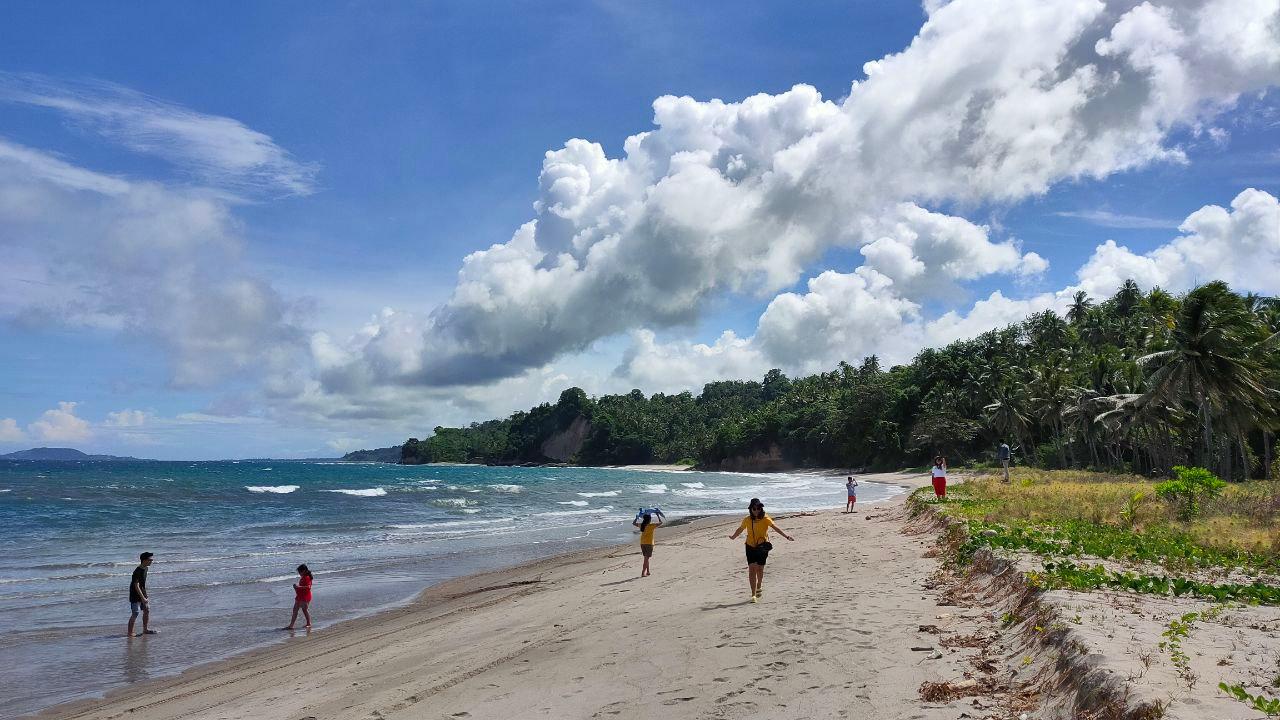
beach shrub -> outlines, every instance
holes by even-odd
[[[1157,494],[1168,501],[1177,508],[1179,519],[1186,521],[1194,518],[1198,515],[1203,499],[1218,496],[1227,484],[1205,468],[1177,466],[1173,468],[1176,478],[1155,485]]]

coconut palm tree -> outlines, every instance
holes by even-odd
[[[993,392],[993,401],[984,407],[984,411],[993,428],[1002,436],[1014,438],[1016,443],[1023,448],[1025,453],[1030,454],[1033,449],[1025,441],[1026,433],[1031,423],[1027,410],[1027,399],[1019,393],[1012,391],[1006,387],[1000,387]]]
[[[1089,310],[1093,307],[1093,303],[1085,291],[1081,290],[1074,294],[1072,303],[1067,312],[1067,320],[1074,326],[1079,326],[1084,320]]]
[[[1138,402],[1138,408],[1150,412],[1159,406],[1187,404],[1194,408],[1201,434],[1200,461],[1207,466],[1215,457],[1215,430],[1238,431],[1241,423],[1255,423],[1276,415],[1276,392],[1266,386],[1263,368],[1252,351],[1254,346],[1265,339],[1258,324],[1243,301],[1222,282],[1218,281],[1197,288],[1187,294],[1176,317],[1168,349],[1143,356],[1139,362],[1150,369],[1146,391]]]
[[[1123,317],[1130,317],[1139,306],[1143,298],[1140,288],[1133,279],[1127,279],[1113,298],[1114,303],[1117,313]]]

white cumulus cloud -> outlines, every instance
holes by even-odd
[[[28,431],[33,439],[46,442],[75,442],[89,439],[93,434],[89,423],[75,414],[76,402],[60,402],[57,408],[45,411],[40,418],[29,425]]]
[[[1048,309],[1063,314],[1077,289],[1099,299],[1111,296],[1127,278],[1147,289],[1157,286],[1179,293],[1209,280],[1224,279],[1238,290],[1280,295],[1280,201],[1266,192],[1248,189],[1236,196],[1229,209],[1209,204],[1189,215],[1179,228],[1183,234],[1147,253],[1138,255],[1108,240],[1077,270],[1077,284],[1023,298],[1011,297],[998,289],[963,311],[949,311],[929,319],[892,279],[865,265],[850,273],[828,271],[809,281],[806,293],[784,293],[773,300],[760,318],[754,335],[741,338],[726,332],[727,339],[712,346],[687,342],[653,343],[652,333],[637,332],[618,374],[639,380],[660,380],[665,389],[692,389],[715,377],[758,377],[771,366],[793,373],[808,373],[828,369],[841,361],[854,362],[875,353],[887,364],[907,363],[921,348],[938,347],[1011,324]]]
[[[27,439],[27,434],[19,427],[15,419],[11,418],[0,418],[0,442],[11,443],[21,442]]]
[[[689,326],[712,300],[732,291],[767,297],[797,282],[832,247],[860,248],[866,265],[852,273],[819,273],[807,294],[783,294],[772,304],[758,340],[765,355],[787,357],[787,345],[774,324],[834,334],[844,347],[862,347],[867,336],[911,315],[929,290],[992,273],[1034,276],[1047,267],[1042,256],[1022,252],[1014,240],[991,241],[985,228],[927,207],[1019,202],[1066,180],[1101,177],[1156,162],[1184,162],[1185,154],[1169,137],[1177,129],[1198,133],[1244,94],[1269,88],[1280,76],[1276,0],[1141,3],[1088,0],[959,0],[927,3],[924,26],[906,49],[874,61],[839,103],[806,86],[732,102],[665,96],[654,101],[654,128],[627,138],[622,155],[610,158],[598,144],[575,138],[545,156],[533,218],[505,241],[466,257],[451,299],[425,316],[398,315],[346,352],[345,366],[325,373],[324,390],[342,393],[356,380],[365,385],[465,386],[518,375],[625,331]],[[860,308],[853,323],[826,304],[828,297]],[[992,313],[1002,300],[993,297],[980,311]],[[873,312],[887,312],[887,321],[870,320]]]
[[[1203,282],[1222,280],[1237,288],[1268,294],[1280,294],[1280,201],[1269,193],[1254,189],[1246,189],[1235,197],[1228,208],[1210,204],[1191,214],[1179,227],[1182,235],[1150,252],[1138,254],[1110,240],[1097,248],[1078,274],[1081,287],[1094,294],[1101,294],[1130,278],[1147,287],[1160,286],[1171,291],[1183,291]]]

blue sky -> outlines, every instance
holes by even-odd
[[[1150,103],[1151,128],[1116,121],[1135,157],[1125,163],[1094,159],[1045,171],[1034,158],[983,191],[899,176],[894,158],[831,160],[851,185],[880,174],[895,188],[874,206],[853,204],[789,255],[744,258],[744,271],[691,291],[688,307],[652,306],[606,324],[558,320],[581,314],[554,301],[545,312],[551,339],[513,332],[451,297],[466,255],[506,241],[537,214],[545,153],[576,137],[599,143],[607,158],[622,158],[627,137],[654,129],[654,100],[664,94],[735,103],[761,93],[776,98],[799,83],[815,87],[829,107],[856,111],[850,83],[867,78],[863,64],[901,51],[899,92],[942,68],[926,45],[997,19],[995,5],[957,1],[950,7],[878,2],[740,3],[270,3],[206,6],[78,4],[74,10],[33,2],[11,5],[0,34],[0,140],[53,161],[130,183],[157,216],[188,201],[217,214],[214,240],[200,233],[166,264],[199,258],[194,272],[161,283],[172,298],[137,303],[154,277],[123,280],[96,262],[66,261],[124,222],[114,210],[102,225],[68,227],[60,214],[86,201],[84,190],[58,195],[58,204],[21,206],[36,217],[0,214],[0,248],[23,260],[0,272],[0,421],[0,451],[45,443],[152,457],[314,456],[399,441],[437,425],[479,419],[554,397],[569,383],[600,393],[637,385],[649,391],[696,387],[709,378],[687,368],[746,375],[775,364],[799,373],[874,352],[902,361],[921,345],[945,342],[956,332],[927,324],[952,311],[988,326],[1052,304],[1103,241],[1111,238],[1137,256],[1171,244],[1187,216],[1208,205],[1228,207],[1246,187],[1280,196],[1280,113],[1266,90],[1278,80],[1266,34],[1253,39],[1261,61],[1227,68],[1224,87],[1184,80],[1192,104]],[[267,149],[269,158],[247,170],[191,134],[138,130],[151,117],[208,120]],[[873,269],[896,282],[892,295],[854,278],[868,244],[882,234],[911,248],[929,280],[914,291],[886,265]],[[219,322],[218,304],[201,293],[210,288],[252,283],[250,305],[286,308],[242,333],[234,313],[212,340],[199,327]],[[826,270],[837,273],[857,312],[843,318],[810,316],[821,295],[808,282]],[[785,353],[779,321],[846,339],[808,358]],[[928,256],[919,228],[893,233],[915,222],[965,238],[965,258]],[[877,303],[916,308],[895,319],[919,328],[913,348],[878,339],[898,336]],[[1261,292],[1278,291],[1246,271],[1211,263],[1191,274],[1215,273]],[[1090,125],[1062,144],[1079,143],[1079,156],[1118,140]],[[1028,304],[978,318],[973,304],[997,292]],[[1124,26],[1123,9],[1081,19],[1081,35]],[[1110,31],[1141,77],[1138,43],[1157,41]],[[654,299],[647,296],[610,297],[623,314]],[[1171,13],[1169,26],[1191,38],[1204,29]],[[751,343],[735,350],[714,344],[726,329]],[[316,332],[341,349],[339,360],[318,355]],[[903,201],[936,215],[896,217]],[[423,351],[391,340],[396,334],[423,339]],[[958,161],[903,157],[902,167]],[[790,314],[774,298],[789,291],[797,298]],[[24,173],[2,189],[22,198]],[[470,266],[499,278],[489,257]],[[641,351],[640,331],[652,332],[653,353]],[[518,284],[484,291],[522,297]],[[912,42],[928,19],[936,36]],[[426,319],[447,304],[450,322]],[[1176,55],[1191,68],[1215,61]],[[1026,176],[1035,188],[1005,193]],[[729,244],[752,242],[731,228]],[[1155,276],[1175,288],[1185,277]],[[386,306],[398,314],[369,323]],[[661,233],[634,242],[667,243]],[[220,352],[228,358],[195,367]]]

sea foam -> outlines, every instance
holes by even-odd
[[[245,486],[246,490],[256,493],[288,494],[297,491],[300,486],[296,485],[284,485],[280,486]]]
[[[606,513],[613,510],[613,506],[606,506],[601,508],[580,510],[574,510],[556,511],[541,513],[545,516],[568,516]]]
[[[460,508],[476,505],[475,501],[463,498],[441,498],[439,499],[431,500],[429,504],[445,507],[455,507]]]
[[[619,495],[618,491],[605,491],[603,492],[580,492],[576,494],[582,497],[615,497]]]
[[[325,490],[325,492],[337,493],[354,496],[365,497],[376,497],[385,496],[388,492],[380,487],[375,488],[359,489],[339,489]]]

